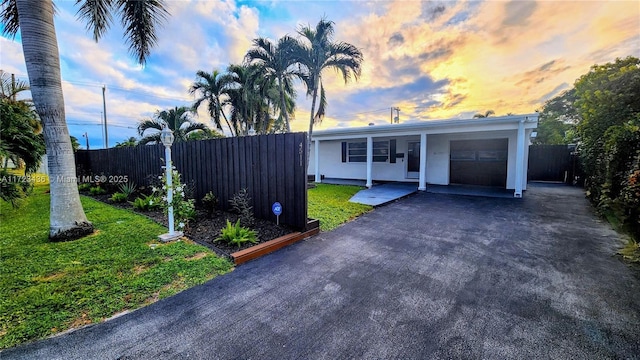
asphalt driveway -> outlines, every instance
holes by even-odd
[[[325,233],[242,266],[231,273],[124,316],[57,337],[1,352],[0,358],[113,359],[151,358],[155,359],[202,358],[244,359],[387,358],[425,359],[434,358],[574,358],[637,358],[640,353],[640,280],[634,272],[613,255],[621,242],[616,234],[594,216],[581,190],[570,187],[535,185],[519,200],[420,193],[376,210],[332,232]]]

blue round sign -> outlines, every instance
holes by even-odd
[[[272,210],[275,215],[277,216],[281,215],[282,211],[282,207],[280,203],[279,202],[275,202],[272,206]]]

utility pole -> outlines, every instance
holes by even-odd
[[[85,137],[86,141],[86,149],[89,150],[90,150],[89,145],[89,141],[87,132],[86,132],[81,136]]]
[[[11,92],[12,90],[12,100],[15,101],[16,101],[16,85],[15,74],[12,73],[11,75],[12,85]]]
[[[103,103],[104,123],[105,143],[105,148],[108,148],[109,144],[108,137],[108,132],[107,117],[106,106],[105,93],[106,89],[105,85],[103,85],[102,90]]]
[[[399,116],[400,108],[398,107],[391,107],[391,110],[390,121],[392,125],[395,121],[395,123],[399,123]],[[396,111],[396,115],[395,119],[393,116],[393,112]]]

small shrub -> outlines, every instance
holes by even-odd
[[[90,183],[82,183],[78,185],[78,190],[81,192],[85,192],[89,191],[92,186]]]
[[[222,229],[219,237],[214,240],[214,242],[222,241],[230,245],[236,245],[239,247],[248,242],[253,244],[257,243],[257,239],[255,231],[240,225],[240,219],[233,226],[228,219],[226,222],[226,227]]]
[[[33,188],[33,184],[29,180],[27,176],[16,176],[4,170],[0,169],[0,199],[1,199],[11,204],[13,208],[18,208],[22,200],[29,195]]]
[[[99,186],[94,186],[89,189],[90,194],[93,195],[101,195],[106,193],[106,190]]]
[[[113,194],[110,199],[111,201],[119,203],[124,202],[126,201],[128,197],[123,193],[119,192],[117,192]]]
[[[161,206],[161,201],[156,196],[152,195],[147,196],[139,197],[132,202],[130,202],[134,208],[143,211],[149,211],[157,209]]]
[[[229,201],[232,207],[232,209],[240,215],[240,220],[244,226],[253,226],[255,219],[254,221],[253,209],[251,205],[251,199],[248,193],[247,189],[242,189],[232,197]]]
[[[120,193],[121,193],[125,196],[125,200],[129,198],[135,193],[136,189],[136,185],[132,182],[129,182],[125,183],[121,183],[119,186]]]
[[[218,206],[218,199],[213,192],[209,191],[202,199],[202,203],[204,208],[209,216],[211,216],[216,210]]]

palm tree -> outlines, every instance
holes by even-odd
[[[209,130],[204,124],[193,121],[189,116],[193,114],[193,109],[184,106],[162,111],[157,111],[152,119],[141,120],[138,125],[138,134],[142,137],[138,143],[140,145],[145,145],[149,143],[161,144],[160,134],[165,123],[173,133],[175,137],[175,142],[187,141],[190,133],[198,131],[205,131]],[[149,130],[156,130],[149,134],[145,135],[143,134]]]
[[[491,116],[495,114],[496,113],[492,110],[489,110],[484,113],[478,113],[473,116],[473,118],[486,118]]]
[[[279,96],[279,117],[283,119],[286,131],[290,132],[290,123],[289,114],[294,112],[294,107],[288,106],[286,97],[295,98],[295,91],[293,87],[292,81],[294,77],[303,78],[303,74],[295,67],[297,58],[293,57],[297,42],[294,38],[287,36],[283,36],[276,45],[268,39],[264,38],[258,38],[253,40],[253,47],[248,52],[245,57],[245,63],[248,65],[257,65],[263,75],[268,79],[277,81]]]
[[[131,137],[121,142],[117,142],[115,146],[116,148],[123,147],[133,147],[137,145],[138,143],[137,139],[135,137]]]
[[[322,82],[322,72],[327,69],[333,69],[342,74],[345,85],[352,76],[357,80],[361,72],[361,67],[363,56],[360,50],[353,45],[345,42],[333,42],[334,28],[334,22],[321,19],[314,29],[309,26],[301,27],[297,32],[302,36],[294,51],[294,56],[297,62],[306,70],[305,83],[308,95],[312,96],[312,103],[309,126],[307,160],[310,154],[311,140],[314,124],[321,122],[325,114],[327,103],[325,91]],[[320,91],[320,99],[316,114],[315,112],[318,90]]]
[[[50,223],[49,238],[53,240],[69,240],[81,237],[93,232],[93,226],[87,219],[81,204],[76,182],[71,180],[76,178],[75,161],[65,117],[64,101],[61,83],[60,64],[57,38],[53,20],[54,6],[52,1],[14,0],[2,0],[2,8],[0,18],[4,26],[3,33],[14,36],[20,30],[24,56],[31,87],[32,97],[38,114],[44,126],[44,136],[48,158],[48,168],[52,179],[65,179],[65,181],[53,181],[50,185]],[[164,0],[101,0],[95,1],[79,0],[80,7],[78,13],[79,18],[86,22],[96,41],[107,31],[112,22],[112,14],[117,14],[121,20],[125,33],[125,38],[131,52],[141,64],[145,63],[151,48],[156,42],[156,27],[168,14],[164,7]]]
[[[200,70],[196,71],[197,80],[188,91],[193,95],[199,93],[200,95],[193,104],[193,108],[197,110],[203,102],[208,102],[208,112],[213,122],[217,129],[222,130],[221,115],[224,119],[233,137],[234,131],[222,108],[228,104],[229,100],[227,84],[229,78],[220,74],[217,69],[210,73]]]

